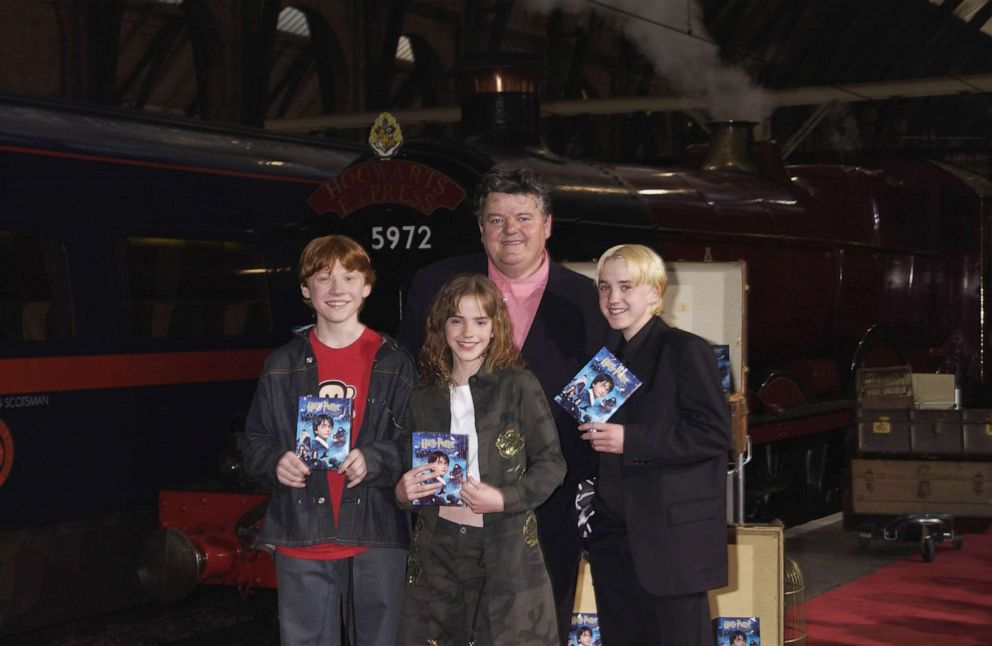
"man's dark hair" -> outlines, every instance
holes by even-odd
[[[523,168],[494,168],[484,175],[477,186],[474,199],[475,211],[477,218],[481,224],[486,199],[492,193],[500,193],[518,195],[531,195],[535,200],[539,210],[545,218],[551,213],[550,193],[547,186],[531,168]]]

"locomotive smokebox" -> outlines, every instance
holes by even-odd
[[[712,131],[711,139],[702,166],[703,170],[733,172],[754,175],[762,174],[752,155],[753,141],[753,129],[756,122],[729,120],[707,123]]]
[[[539,89],[545,75],[544,66],[533,56],[526,54],[503,53],[463,59],[457,66],[462,113],[461,136],[468,140],[483,140],[487,142],[516,146],[543,147],[538,124],[540,114]]]

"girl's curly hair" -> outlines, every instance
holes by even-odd
[[[454,359],[446,341],[445,328],[447,320],[456,314],[461,299],[467,296],[477,297],[481,309],[491,318],[493,335],[484,358],[483,367],[489,370],[520,368],[525,364],[513,342],[509,314],[498,287],[487,277],[477,274],[460,274],[448,280],[441,288],[433,300],[426,321],[426,338],[420,354],[421,383],[447,388],[452,382],[451,373]]]

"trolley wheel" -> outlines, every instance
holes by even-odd
[[[962,549],[964,538],[963,536],[956,536],[952,538],[952,545],[953,549],[958,550]]]
[[[923,538],[922,545],[922,549],[923,561],[928,563],[933,561],[935,556],[936,546],[933,536],[928,535]]]

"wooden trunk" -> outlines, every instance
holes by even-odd
[[[965,517],[992,517],[992,462],[979,462],[911,460],[852,459],[851,464],[851,497],[854,514],[896,515],[910,513],[945,513]]]

